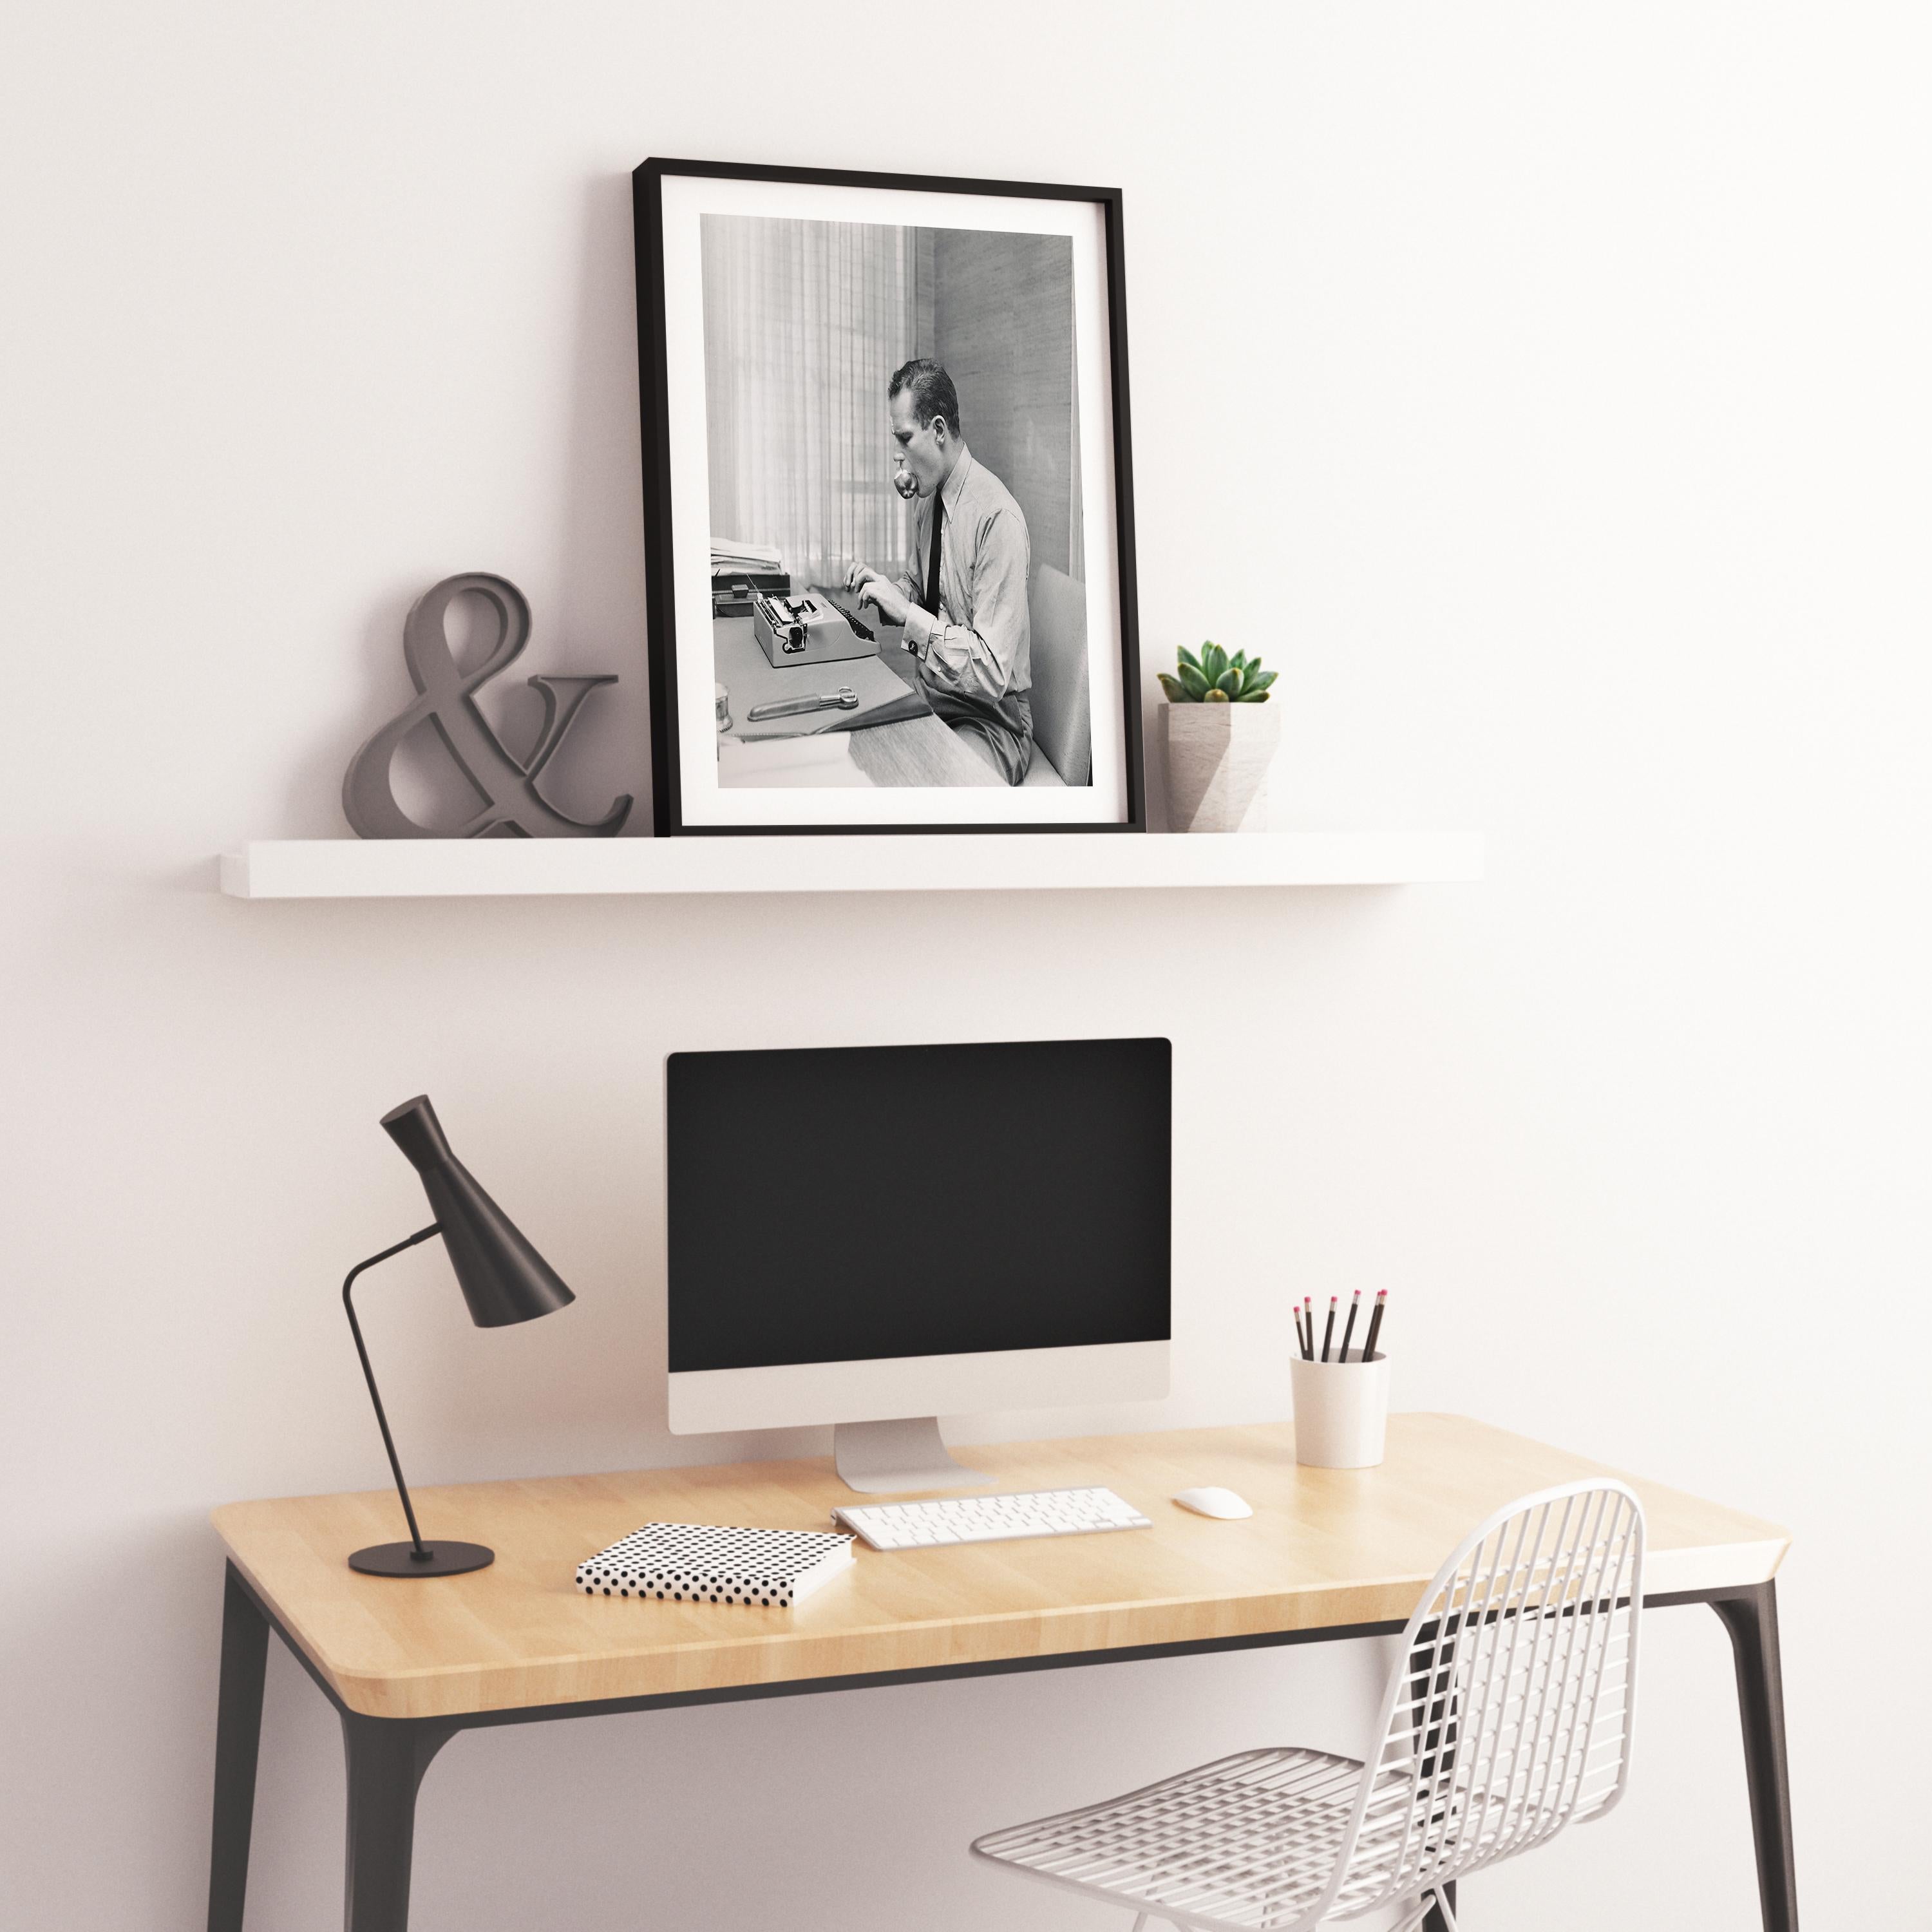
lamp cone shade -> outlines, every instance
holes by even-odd
[[[428,1096],[418,1095],[383,1115],[381,1124],[418,1172],[473,1322],[484,1328],[514,1324],[544,1315],[568,1305],[576,1298],[520,1232],[453,1154]]]

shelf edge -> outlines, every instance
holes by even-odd
[[[1484,876],[1484,839],[1474,832],[1428,831],[1149,836],[1129,842],[1018,841],[988,835],[933,834],[904,842],[857,837],[491,842],[338,840],[250,842],[220,855],[220,887],[226,896],[248,898],[666,896],[958,890],[1226,890],[1474,882]]]

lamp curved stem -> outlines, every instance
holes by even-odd
[[[434,1222],[404,1240],[358,1264],[346,1276],[343,1289],[344,1304],[410,1533],[412,1557],[420,1562],[429,1562],[432,1553],[424,1546],[352,1302],[352,1291],[357,1278],[368,1270],[440,1232],[440,1223]]]

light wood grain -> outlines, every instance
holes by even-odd
[[[1106,1484],[1154,1520],[1150,1530],[886,1553],[860,1548],[852,1568],[791,1611],[586,1598],[573,1587],[576,1564],[650,1520],[824,1530],[832,1506],[850,1498],[825,1460],[668,1469],[464,1486],[415,1492],[424,1534],[486,1542],[498,1552],[492,1568],[464,1576],[416,1582],[363,1577],[346,1567],[351,1550],[404,1533],[394,1495],[386,1492],[230,1504],[213,1520],[235,1561],[350,1709],[387,1718],[448,1714],[1400,1620],[1459,1537],[1494,1507],[1539,1486],[1605,1471],[1583,1459],[1458,1417],[1412,1414],[1390,1418],[1386,1462],[1365,1472],[1298,1468],[1288,1424],[972,1448],[971,1460],[1006,1490]],[[1763,1581],[1775,1572],[1788,1542],[1784,1531],[1737,1512],[1631,1478],[1649,1512],[1649,1593]],[[1168,1500],[1180,1488],[1205,1483],[1233,1487],[1255,1506],[1252,1518],[1230,1523],[1189,1515]]]

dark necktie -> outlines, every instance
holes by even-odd
[[[940,610],[940,586],[942,530],[944,515],[943,498],[937,494],[934,496],[929,556],[923,604],[930,614],[937,618]]]

